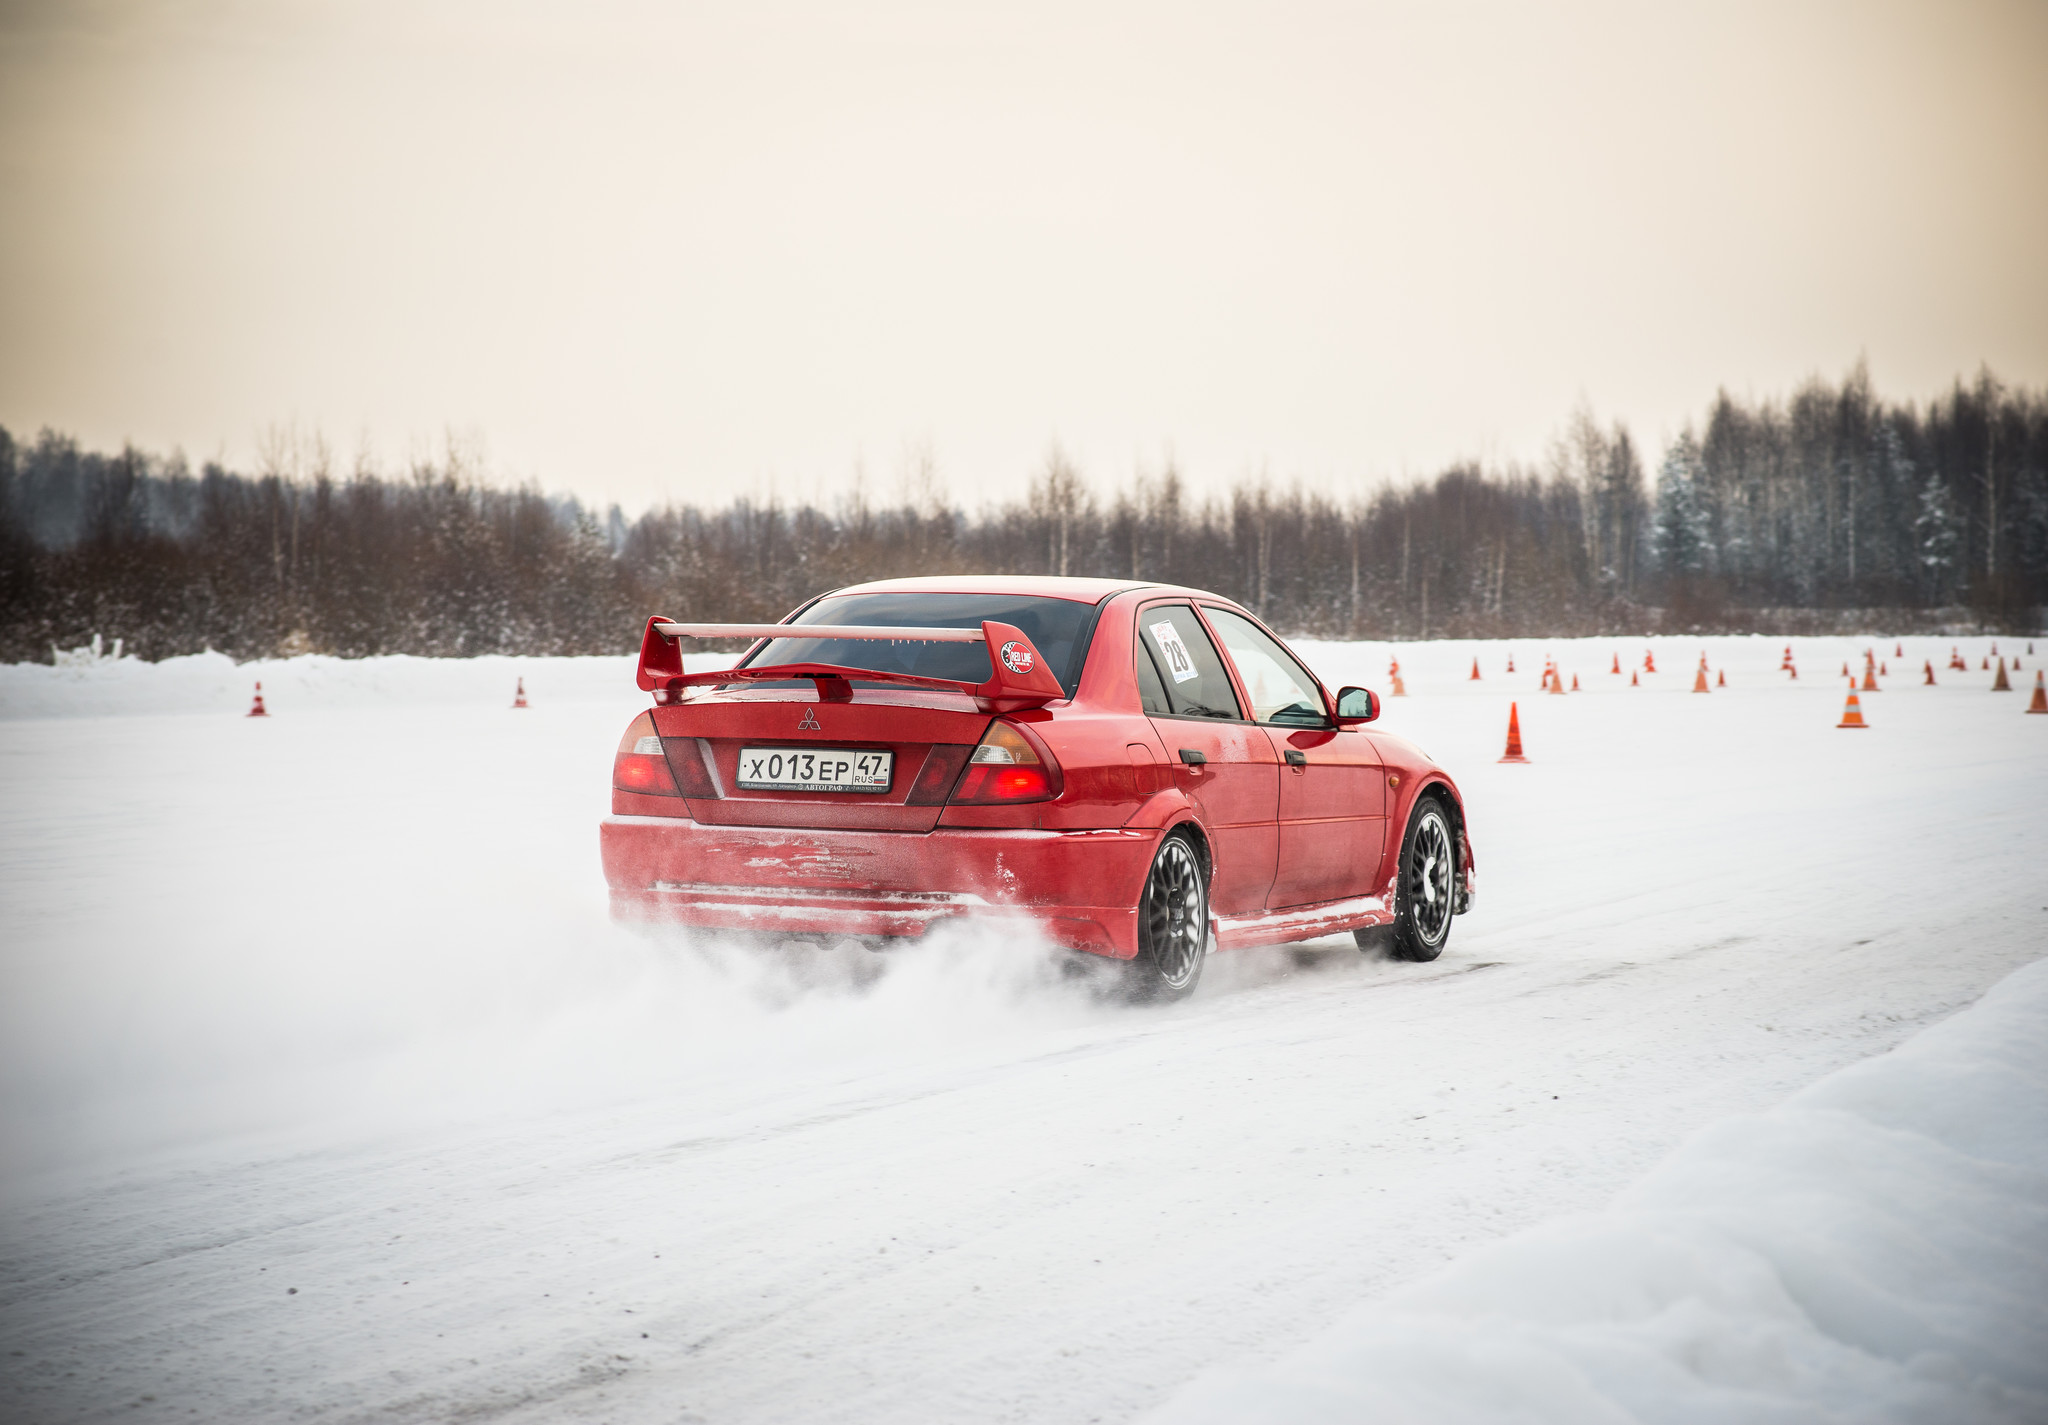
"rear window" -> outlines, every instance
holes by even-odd
[[[1017,626],[1030,640],[1069,697],[1075,692],[1099,605],[1062,599],[1009,595],[906,592],[838,595],[823,598],[796,617],[793,625],[814,624],[919,627],[978,628],[985,619]],[[893,643],[873,640],[787,637],[773,639],[746,664],[818,663],[974,683],[986,682],[993,674],[985,644]]]

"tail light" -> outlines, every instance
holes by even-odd
[[[630,792],[657,795],[679,795],[665,754],[650,713],[642,713],[629,726],[619,744],[614,763],[614,788]]]
[[[1063,788],[1062,774],[1049,749],[1035,735],[1019,725],[999,720],[992,723],[980,743],[975,747],[951,800],[955,805],[997,805],[1047,800],[1058,796]]]

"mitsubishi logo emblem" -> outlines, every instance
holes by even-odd
[[[815,709],[807,707],[803,717],[798,725],[798,730],[810,730],[814,731],[821,730],[820,725],[815,716]]]

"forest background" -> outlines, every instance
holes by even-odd
[[[2048,393],[2008,386],[1986,369],[1922,406],[1880,399],[1860,365],[1838,384],[1813,379],[1785,399],[1719,397],[1654,461],[1654,480],[1629,430],[1575,412],[1541,466],[1457,464],[1426,480],[1353,497],[1252,477],[1198,499],[1170,462],[1099,489],[1056,448],[1017,487],[1018,497],[969,512],[945,497],[928,453],[912,455],[891,501],[878,502],[862,481],[829,503],[738,497],[722,508],[660,505],[631,520],[531,486],[503,489],[458,448],[394,474],[364,464],[339,472],[324,441],[274,435],[252,473],[143,452],[90,453],[50,430],[24,442],[0,428],[0,661],[39,661],[100,635],[149,660],[213,648],[243,658],[316,651],[348,656],[619,653],[635,647],[643,617],[774,620],[821,591],[874,578],[947,573],[1074,574],[1191,584],[1235,598],[1285,635],[1410,639],[1647,632],[2034,631],[2048,602]]]

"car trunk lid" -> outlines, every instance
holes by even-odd
[[[861,686],[855,683],[850,700],[821,701],[812,688],[725,688],[652,710],[656,727],[693,819],[707,824],[821,829],[844,828],[922,832],[933,828],[966,761],[992,720],[968,695],[931,690]],[[889,751],[893,760],[886,791],[810,791],[740,787],[740,756],[745,748],[793,749],[811,753]]]

